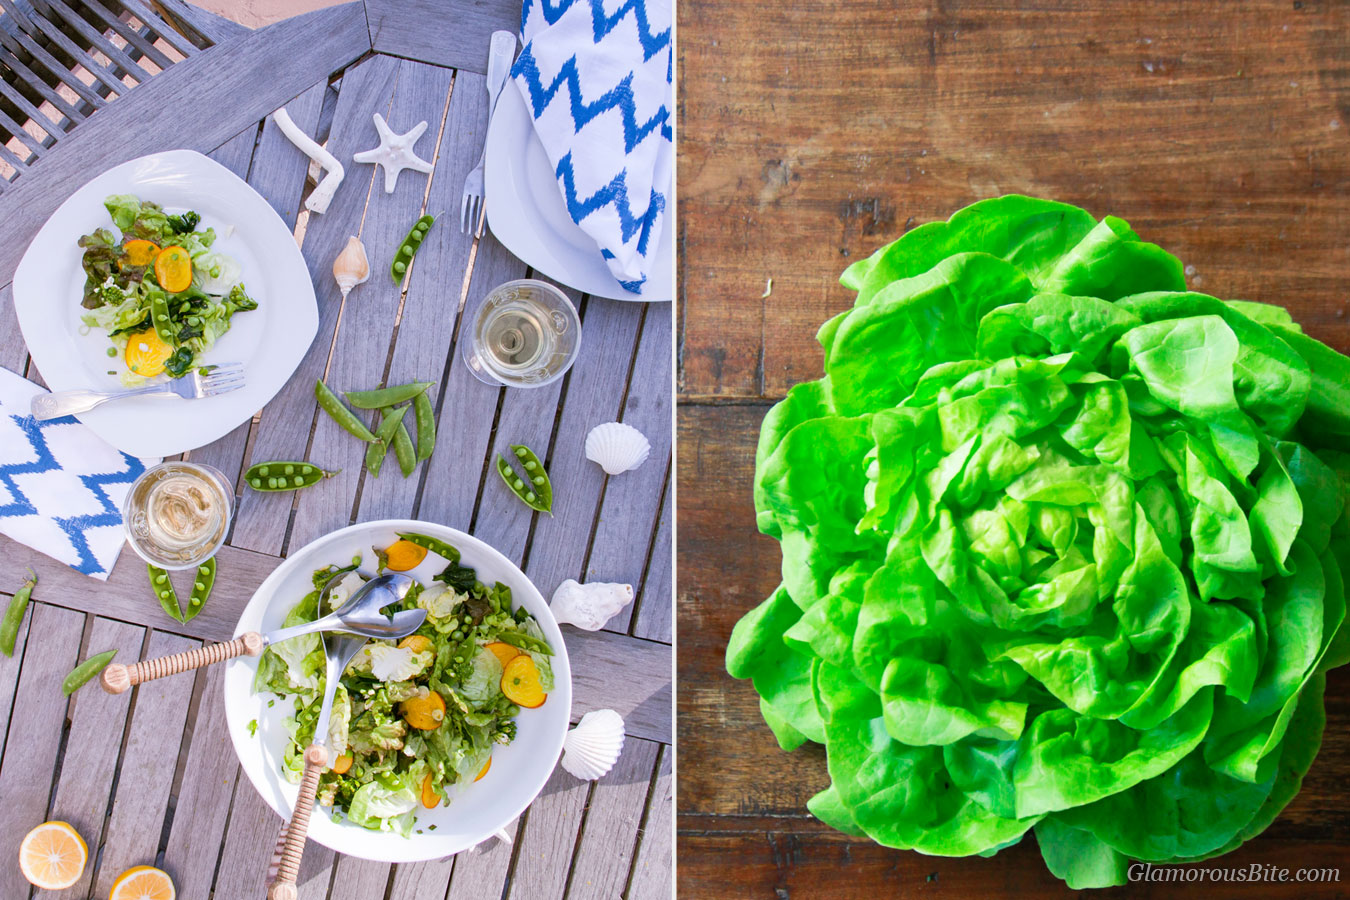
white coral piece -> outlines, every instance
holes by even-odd
[[[558,624],[571,624],[581,629],[593,631],[598,630],[635,597],[632,585],[616,583],[594,583],[582,584],[568,578],[554,592],[550,607]]]
[[[427,174],[432,172],[434,165],[416,156],[413,148],[419,137],[425,132],[428,123],[424,120],[402,135],[395,134],[380,114],[375,113],[373,119],[381,140],[377,147],[354,154],[354,161],[360,163],[372,163],[383,167],[385,176],[385,191],[390,194],[394,191],[399,175],[404,168]]]
[[[621,422],[609,422],[597,426],[590,431],[585,441],[585,450],[587,458],[599,464],[608,475],[615,475],[635,469],[647,459],[651,449],[649,441],[638,429]]]
[[[564,749],[561,765],[570,773],[581,780],[597,780],[609,772],[620,757],[623,748],[625,736],[624,721],[618,713],[610,708],[586,713],[576,727],[569,731],[564,740]]]
[[[338,160],[328,151],[311,138],[296,124],[283,107],[273,113],[273,120],[288,139],[327,173],[305,201],[305,207],[315,214],[322,214],[326,211],[337,189],[344,177],[344,169]]]

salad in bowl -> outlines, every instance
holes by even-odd
[[[570,717],[571,682],[566,649],[544,599],[519,569],[487,545],[464,533],[430,523],[401,520],[358,524],[322,538],[286,559],[259,589],[241,617],[238,630],[270,630],[310,621],[341,606],[369,579],[385,572],[403,572],[416,582],[401,602],[385,610],[421,608],[428,612],[423,626],[400,640],[370,640],[343,673],[335,695],[327,742],[330,763],[320,776],[310,837],[342,853],[390,862],[436,858],[468,848],[506,826],[533,800],[555,767]],[[233,660],[226,673],[225,695],[229,729],[244,769],[265,799],[282,815],[288,815],[304,771],[304,751],[312,742],[325,686],[324,650],[318,634],[270,645],[260,657]]]

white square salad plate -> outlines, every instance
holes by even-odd
[[[485,199],[487,220],[495,237],[513,254],[539,272],[583,293],[603,298],[641,302],[670,302],[674,294],[674,241],[675,219],[672,211],[665,217],[652,270],[641,294],[629,292],[614,278],[593,239],[570,218],[547,153],[538,137],[526,102],[514,85],[508,84],[497,99],[486,138]]]
[[[309,838],[343,854],[392,864],[441,858],[475,846],[515,820],[543,789],[560,758],[571,715],[572,685],[567,650],[558,625],[540,592],[518,567],[496,549],[474,537],[444,525],[414,520],[384,520],[353,525],[329,534],[293,553],[262,583],[241,614],[234,636],[250,631],[265,632],[279,628],[288,612],[313,589],[312,572],[329,564],[344,565],[361,555],[365,571],[374,571],[373,547],[387,547],[402,532],[416,532],[446,541],[461,551],[461,563],[476,570],[479,582],[509,585],[515,607],[523,606],[533,615],[554,653],[551,661],[555,685],[540,708],[522,710],[516,718],[517,736],[509,745],[493,747],[491,768],[481,780],[463,785],[450,801],[430,810],[418,806],[414,832],[406,838],[396,833],[374,831],[352,823],[342,816],[334,822],[331,808],[317,806],[309,827]],[[283,719],[293,713],[293,702],[252,690],[259,659],[245,656],[229,661],[224,680],[224,704],[230,736],[243,770],[264,800],[280,815],[290,817],[299,789],[282,775],[282,758],[289,739]],[[440,557],[431,554],[407,574],[426,584],[447,565]]]
[[[211,443],[247,420],[282,388],[302,359],[318,328],[318,309],[309,273],[291,230],[261,195],[222,165],[195,151],[173,150],[145,156],[111,168],[83,185],[55,211],[31,242],[14,275],[13,298],[20,329],[38,369],[52,391],[73,389],[124,390],[115,373],[121,361],[108,358],[109,338],[99,329],[86,329],[81,321],[84,275],[78,238],[100,227],[115,229],[103,202],[108,195],[128,193],[159,204],[170,213],[197,210],[203,227],[214,227],[217,236],[213,248],[238,260],[249,295],[258,301],[258,309],[234,315],[230,329],[200,360],[205,363],[242,362],[247,382],[242,389],[210,398],[187,400],[173,395],[136,397],[108,403],[76,417],[111,445],[136,457],[167,457]]]

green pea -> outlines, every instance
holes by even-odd
[[[116,347],[109,347],[106,352],[108,357],[115,357],[118,355],[118,351]]]
[[[523,496],[527,503],[532,503],[536,502],[537,497],[533,491],[529,491]]]
[[[534,476],[531,480],[533,484],[537,486],[541,486],[545,484],[547,480],[544,476]]]
[[[407,266],[405,262],[398,260],[393,265],[393,270],[400,275],[406,271]]]
[[[341,470],[329,471],[299,462],[282,462],[274,461],[256,464],[248,469],[245,474],[245,481],[256,490],[264,491],[287,491],[314,485],[337,474]],[[293,474],[298,470],[301,474]]]
[[[538,463],[532,460],[524,463],[524,467],[526,470],[531,472],[538,468]]]

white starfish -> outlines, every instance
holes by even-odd
[[[384,168],[386,194],[394,191],[399,174],[404,168],[427,174],[432,173],[433,165],[417,156],[413,148],[419,137],[425,132],[428,123],[424,120],[402,136],[393,133],[382,116],[376,112],[373,117],[380,139],[379,147],[356,153],[353,158],[355,162],[377,164]]]

